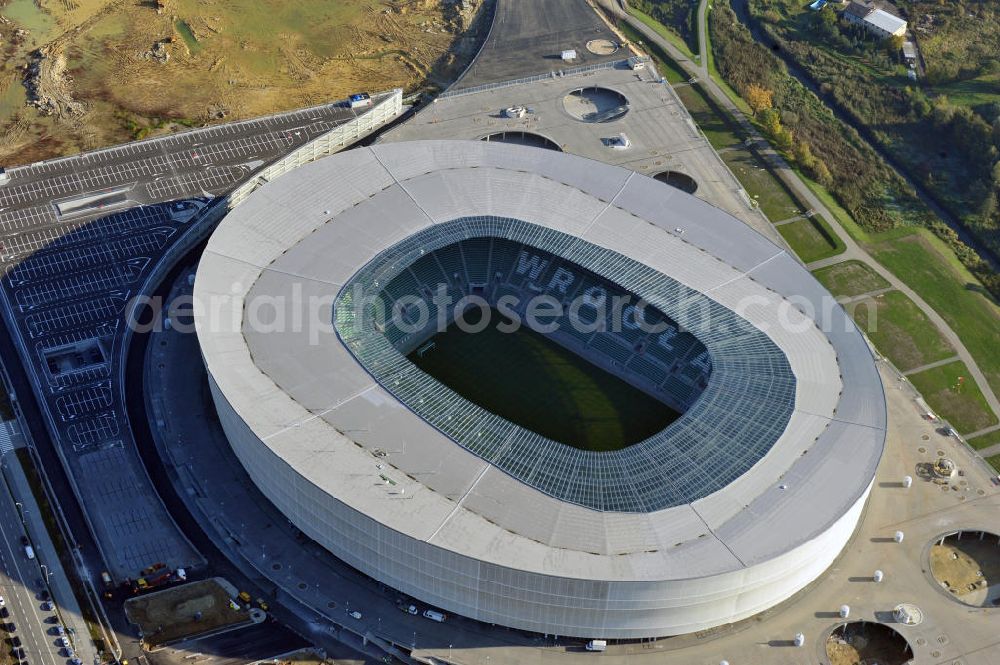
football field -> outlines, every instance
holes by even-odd
[[[661,430],[679,416],[674,410],[545,337],[523,326],[515,333],[502,333],[493,324],[479,333],[466,333],[453,324],[446,331],[437,335],[410,354],[409,359],[420,368],[470,401],[519,425],[554,440],[582,449],[596,451],[616,450],[640,441]]]

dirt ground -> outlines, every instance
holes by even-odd
[[[865,631],[863,635],[851,630],[848,640],[843,641],[836,635],[830,637],[826,646],[827,656],[830,660],[830,665],[857,665],[867,663],[877,663],[881,665],[903,665],[911,655],[902,639],[890,629],[881,626]],[[870,623],[869,627],[879,626]]]
[[[482,0],[461,3],[431,0],[0,0],[0,164],[22,163],[218,121],[240,119],[345,98],[349,93],[402,87],[408,91],[444,87],[455,78],[474,53],[485,24]]]
[[[960,540],[949,539],[942,545],[934,545],[930,552],[931,571],[935,579],[947,587],[951,593],[964,602],[976,605],[985,605],[989,595],[987,591],[991,585],[996,586],[1000,580],[1000,548],[997,543],[997,538],[988,536],[982,541],[969,533]]]
[[[146,643],[150,645],[167,643],[181,638],[249,621],[247,610],[233,610],[229,603],[235,592],[214,579],[190,583],[158,592],[154,592],[126,601],[126,613],[130,621],[141,628]]]

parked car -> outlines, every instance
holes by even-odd
[[[353,618],[357,620],[361,620],[362,618],[362,613],[360,612],[355,610],[350,612],[349,615]]]
[[[44,601],[41,605],[41,609],[44,611],[52,611],[54,606],[52,602],[50,601]]]

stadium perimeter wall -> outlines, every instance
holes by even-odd
[[[299,529],[350,566],[399,591],[451,612],[481,621],[545,634],[587,638],[633,639],[668,636],[699,631],[751,617],[794,595],[828,569],[852,535],[871,487],[827,531],[783,555],[749,568],[710,577],[653,582],[574,579],[526,572],[467,557],[404,535],[349,507],[305,479],[271,449],[242,421],[209,373],[210,386],[220,421],[235,453],[256,485]]]

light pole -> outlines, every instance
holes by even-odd
[[[49,570],[48,566],[45,564],[40,564],[40,567],[45,576],[45,581],[48,585],[48,581],[52,573]]]
[[[18,511],[18,513],[23,525],[25,522],[25,516],[26,512],[21,502],[15,502],[15,505]]]

